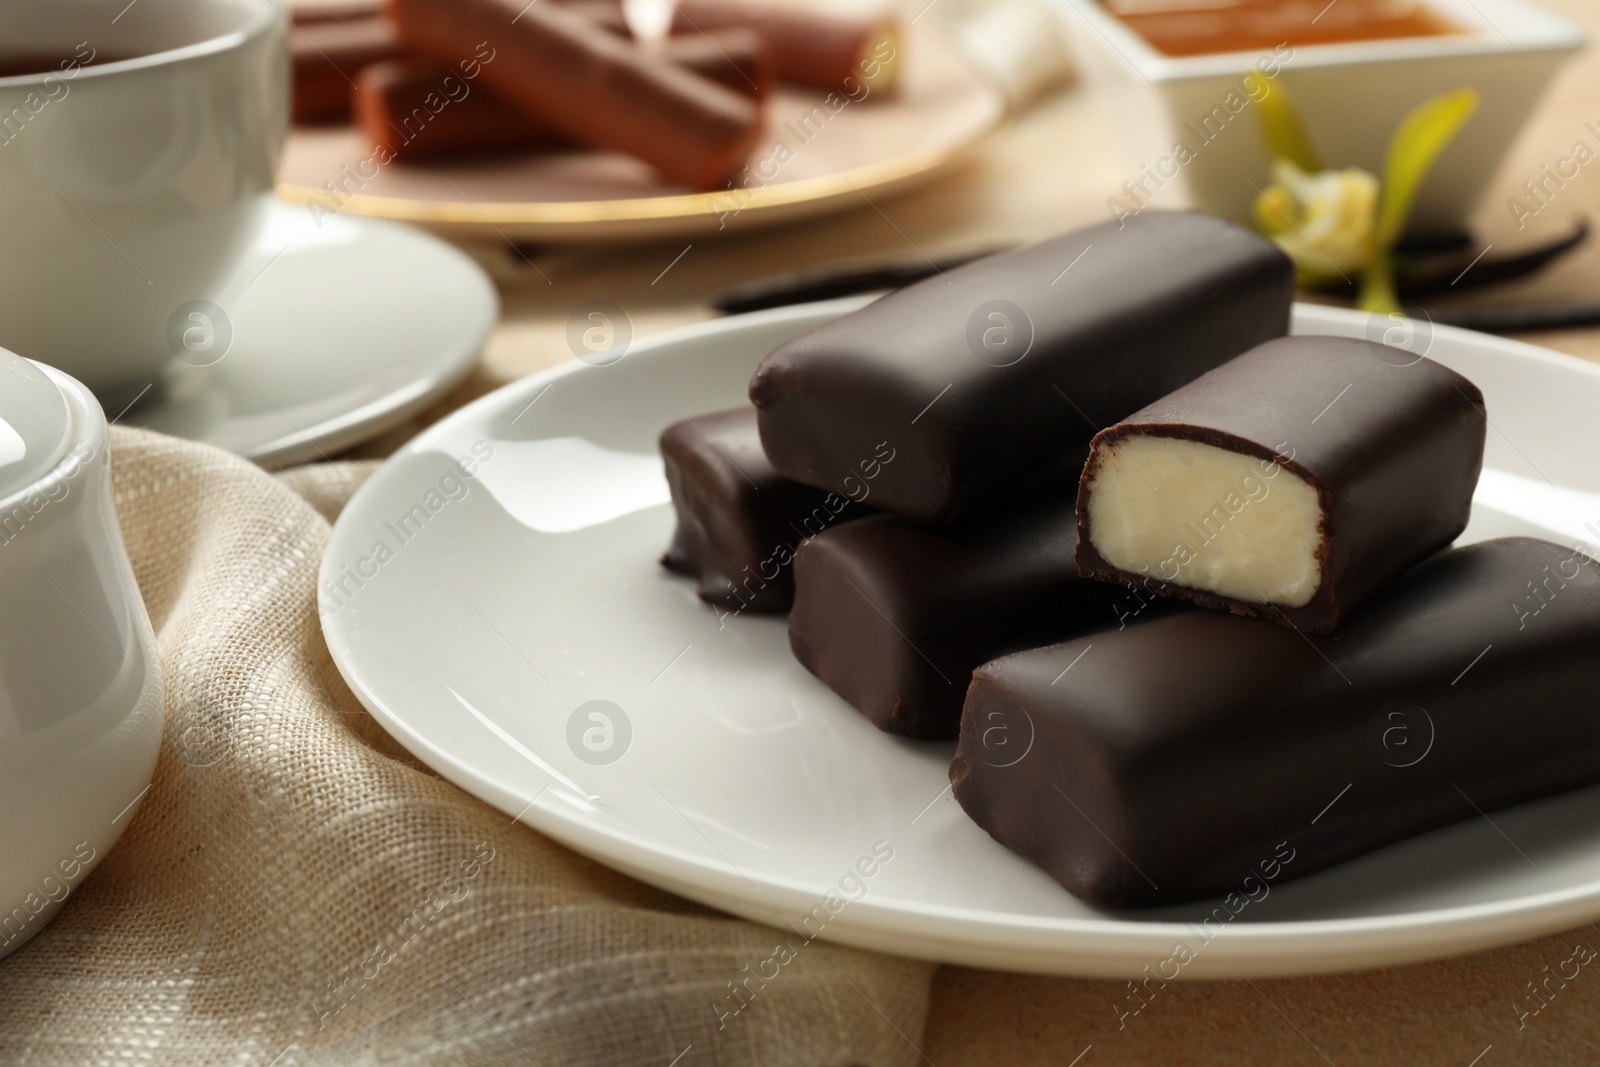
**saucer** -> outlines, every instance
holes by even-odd
[[[113,420],[215,445],[270,468],[323,459],[392,427],[452,387],[471,369],[498,315],[498,300],[490,279],[467,256],[437,238],[400,225],[340,215],[313,217],[304,206],[274,203],[260,239],[215,302],[196,301],[193,349],[119,415],[120,403],[105,401]]]

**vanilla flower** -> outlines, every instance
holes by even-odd
[[[1358,273],[1370,266],[1380,249],[1376,237],[1380,191],[1379,179],[1370,172],[1355,168],[1308,173],[1286,159],[1275,160],[1272,165],[1274,183],[1261,193],[1254,207],[1259,228],[1288,254],[1302,274],[1314,280]]]

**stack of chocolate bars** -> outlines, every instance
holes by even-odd
[[[791,646],[802,664],[882,730],[931,741],[957,739],[951,774],[956,798],[977,824],[1086,900],[1109,908],[1163,905],[1223,894],[1288,847],[1296,878],[1453,821],[1600,781],[1600,569],[1583,550],[1520,537],[1449,549],[1467,525],[1488,425],[1480,389],[1441,364],[1362,339],[1288,335],[1294,269],[1274,245],[1237,226],[1199,214],[1150,212],[982,260],[888,296],[775,349],[750,382],[751,408],[690,419],[661,438],[679,526],[665,565],[699,577],[701,597],[725,614],[788,611]]]
[[[763,130],[762,102],[778,80],[819,89],[818,103],[832,111],[893,89],[900,67],[898,26],[892,17],[844,18],[738,0],[677,0],[666,37],[647,41],[633,38],[620,0],[344,0],[296,6],[292,44],[294,121],[309,124],[357,122],[379,155],[378,163],[436,160],[488,152],[538,152],[588,147],[623,151],[655,167],[664,177],[696,189],[722,188],[747,162]]]

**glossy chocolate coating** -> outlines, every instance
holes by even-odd
[[[760,447],[753,409],[741,408],[676,422],[661,434],[660,447],[677,519],[674,537],[661,562],[667,569],[698,578],[700,599],[730,613],[782,613],[788,611],[794,595],[793,557],[803,541],[838,523],[861,517],[868,510],[842,496],[801,485],[773,472]]]
[[[1287,333],[1293,288],[1293,265],[1272,243],[1232,223],[1192,212],[1152,212],[1072,232],[1021,250],[998,254],[908,287],[778,347],[759,366],[750,387],[767,453],[778,471],[815,487],[835,488],[874,443],[887,440],[900,456],[875,489],[875,506],[918,522],[946,523],[984,516],[998,505],[1048,492],[1073,493],[1082,446],[1100,429],[1265,340]],[[1032,342],[1018,359],[1013,355],[1027,336],[1030,321]]]
[[[1508,538],[1448,551],[1391,584],[1349,618],[1334,637],[1314,637],[1255,619],[1198,610],[997,660],[976,671],[951,772],[956,798],[978,825],[1088,901],[1113,908],[1160,905],[1249,890],[1246,881],[1284,845],[1293,855],[1281,876],[1301,877],[1429,830],[1600,781],[1600,564],[1571,549],[1536,539]]]
[[[1260,604],[1181,586],[1181,568],[1149,576],[1158,591],[1207,606],[1265,618],[1314,633],[1331,633],[1341,619],[1389,580],[1450,544],[1465,529],[1482,464],[1487,426],[1482,393],[1471,381],[1437,363],[1361,339],[1308,336],[1272,340],[1208,373],[1097,435],[1080,489],[1078,565],[1085,575],[1110,580],[1142,578],[1112,566],[1094,548],[1087,504],[1102,449],[1138,435],[1192,440],[1282,466],[1315,487],[1324,518],[1320,584],[1310,602],[1298,607]],[[1203,551],[1204,532],[1195,527],[1193,551]]]
[[[1158,610],[1126,589],[1079,578],[1073,563],[1075,521],[1071,505],[1064,499],[981,528],[935,529],[881,515],[831,530],[802,545],[795,561],[796,599],[790,618],[790,646],[803,665],[882,730],[921,739],[947,740],[957,736],[963,702],[973,670],[993,657],[1156,614]]]
[[[520,0],[389,0],[388,11],[406,48],[451,65],[479,55],[482,81],[511,103],[577,142],[626,152],[654,166],[667,177],[695,189],[718,188],[746,162],[762,134],[762,112],[752,100],[609,31],[580,14],[553,3],[526,4]]]

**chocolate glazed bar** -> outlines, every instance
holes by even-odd
[[[796,598],[790,617],[790,644],[800,663],[885,731],[922,739],[946,740],[956,737],[972,670],[995,656],[1093,630],[1120,625],[1148,610],[1146,601],[1119,587],[1080,579],[1073,564],[1074,516],[1070,502],[1061,500],[983,529],[938,530],[879,516],[830,530],[801,545],[795,561]]]
[[[1384,583],[1451,543],[1465,528],[1482,463],[1487,425],[1482,394],[1469,380],[1436,363],[1363,340],[1314,336],[1271,340],[1097,434],[1079,491],[1079,569],[1088,577],[1125,581],[1149,578],[1156,592],[1325,634]]]
[[[1441,826],[1600,781],[1600,566],[1580,551],[1533,539],[1511,537],[1443,553],[1387,587],[1329,637],[1311,637],[1259,620],[1197,610],[997,660],[976,671],[950,776],[958,802],[996,840],[1039,865],[1076,895],[1109,908],[1173,904],[1233,891],[1282,849],[1294,859],[1280,873],[1297,878]]]
[[[493,50],[482,63],[482,82],[509,102],[576,142],[626,152],[650,163],[670,179],[696,189],[717,188],[744,164],[762,136],[762,114],[754,101],[676,64],[654,49],[641,48],[561,5],[503,0],[388,0],[387,10],[406,49],[454,65],[485,43]]]
[[[1094,433],[1257,344],[1287,332],[1293,287],[1293,266],[1276,246],[1240,226],[1188,212],[1148,212],[1125,220],[1069,233],[1025,249],[993,256],[911,286],[778,347],[760,365],[749,386],[767,455],[779,473],[819,488],[834,488],[872,444],[887,440],[900,457],[876,489],[875,506],[917,521],[943,523],[983,516],[1005,502],[1053,491],[1073,493],[1082,446]]]
[[[429,59],[412,58],[371,64],[356,74],[351,108],[357,123],[374,146],[385,146],[393,159],[407,162],[509,150],[534,151],[572,148],[574,144],[543,121],[520,110],[483,85],[475,87],[449,67]],[[756,100],[772,84],[771,59],[762,38],[750,32],[733,30],[691,39],[670,39],[647,46],[670,60]]]
[[[786,613],[794,597],[793,557],[802,542],[834,525],[867,515],[869,511],[845,496],[801,485],[774,473],[761,450],[752,409],[741,408],[677,422],[661,434],[660,447],[677,520],[673,539],[661,562],[668,570],[698,578],[700,599],[728,613]],[[870,492],[870,480],[852,481],[854,499],[864,499]]]

